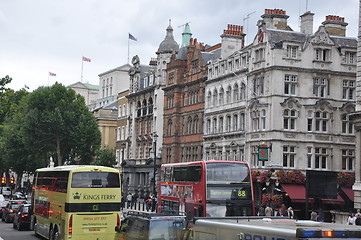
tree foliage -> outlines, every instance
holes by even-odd
[[[80,159],[84,163],[90,163],[90,159],[95,155],[95,151],[100,147],[100,133],[95,118],[88,109],[85,104],[84,98],[73,90],[68,88],[56,82],[52,87],[40,87],[27,97],[27,104],[26,111],[24,115],[24,123],[23,127],[24,131],[25,143],[41,152],[55,153],[56,165],[63,165],[64,161],[72,162],[76,159]]]
[[[116,163],[116,156],[113,150],[111,150],[107,148],[104,148],[99,150],[98,149],[95,161],[92,163],[95,165],[105,166],[109,167],[113,167]]]

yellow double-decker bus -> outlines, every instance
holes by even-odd
[[[114,240],[116,229],[120,224],[121,192],[120,176],[119,171],[113,168],[98,166],[61,166],[59,167],[38,169],[35,173],[32,201],[33,211],[31,226],[36,234],[51,240],[68,239],[83,240]]]

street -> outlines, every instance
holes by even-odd
[[[43,238],[35,236],[34,231],[19,231],[13,228],[13,227],[12,223],[7,223],[0,221],[0,240],[21,240],[25,239],[30,240],[36,240],[43,239]]]

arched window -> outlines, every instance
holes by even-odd
[[[283,117],[284,121],[283,122],[283,128],[286,130],[296,130],[296,120],[297,116],[296,114],[296,110],[292,109],[285,109],[283,113]]]
[[[170,118],[168,121],[168,128],[167,126],[168,133],[167,131],[168,136],[171,136],[172,134],[172,121]]]
[[[224,103],[224,90],[225,89],[221,88],[219,94],[219,105],[223,105]]]
[[[192,134],[192,118],[190,117],[188,117],[187,128],[187,132],[188,134]]]
[[[223,133],[224,125],[223,127],[224,122],[224,118],[222,117],[220,117],[219,120],[219,133]]]
[[[241,100],[245,100],[246,98],[246,87],[245,83],[242,82],[241,87]]]
[[[213,93],[213,106],[217,106],[218,102],[218,92],[216,88]]]
[[[149,105],[148,103],[148,113],[151,114],[153,113],[153,108],[154,108],[153,104],[153,100],[151,96],[148,101]]]
[[[198,116],[195,116],[194,118],[193,125],[194,125],[193,129],[193,133],[198,133],[198,124],[199,120],[198,122]]]
[[[231,94],[232,90],[231,86],[228,86],[226,94],[226,101],[227,103],[231,103]]]
[[[142,112],[143,110],[142,115],[147,115],[147,102],[144,98],[142,106]]]
[[[139,100],[137,103],[137,117],[140,117],[141,115],[141,103]]]
[[[233,101],[235,102],[239,101],[239,91],[238,84],[235,84],[233,90]]]
[[[209,107],[213,105],[211,104],[212,102],[212,95],[211,91],[209,91],[207,97],[207,106]]]

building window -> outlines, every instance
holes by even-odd
[[[219,104],[221,107],[224,103],[224,89],[222,88],[220,89],[219,98]]]
[[[174,72],[170,73],[169,72],[169,77],[168,84],[173,84],[174,82]],[[153,85],[151,83],[148,85]]]
[[[284,90],[284,94],[289,95],[296,95],[297,77],[297,75],[285,75]]]
[[[209,119],[207,119],[206,127],[207,129],[207,133],[210,134],[211,132],[211,120]]]
[[[120,141],[121,137],[121,129],[119,126],[117,129],[117,141]]]
[[[193,126],[192,122],[192,118],[190,117],[188,118],[187,127],[187,132],[188,134],[192,134],[192,124]]]
[[[355,81],[353,80],[343,80],[343,88],[342,99],[347,100],[354,100],[355,98]]]
[[[243,82],[241,85],[241,100],[245,100],[246,98],[246,86]]]
[[[212,133],[217,133],[217,126],[218,128],[217,122],[217,118],[213,118],[213,126],[212,124],[213,129]]]
[[[236,84],[234,85],[233,94],[233,98],[234,102],[238,102],[239,100],[239,91],[238,84]]]
[[[324,112],[319,111],[315,112],[315,131],[318,132],[328,132],[328,131],[329,125],[328,127],[329,121],[329,114],[328,112]]]
[[[307,116],[307,131],[310,132],[314,129],[312,129],[313,123],[313,113],[312,111],[308,111]]]
[[[242,113],[240,115],[240,130],[243,131],[245,130],[245,115],[246,114]]]
[[[315,95],[319,97],[325,97],[329,95],[329,80],[325,78],[314,78],[313,93]]]
[[[295,166],[295,155],[296,155],[295,151],[295,147],[293,146],[283,146],[283,167],[287,167],[294,168]]]
[[[297,114],[296,110],[292,109],[285,109],[283,113],[283,117],[284,121],[283,122],[283,128],[286,130],[296,130],[296,122]]]
[[[199,123],[198,118],[198,116],[195,116],[194,121],[194,127],[193,125],[194,131],[192,132],[197,133],[198,133],[198,128],[199,130],[198,125],[198,121]]]
[[[347,52],[349,51],[345,52],[345,60],[347,64],[356,64],[356,52]]]
[[[260,95],[264,93],[264,78],[262,77],[257,78],[253,79],[253,92],[258,95]]]
[[[215,89],[213,93],[213,106],[217,106],[218,102],[218,93],[216,89]]]
[[[291,58],[295,59],[297,58],[297,54],[298,48],[297,46],[289,46],[291,45],[287,46],[287,58]]]
[[[326,148],[315,148],[315,152],[314,167],[316,169],[327,169],[327,164],[329,156],[328,152]]]
[[[264,60],[264,49],[263,48],[255,50],[255,62],[261,61]]]
[[[234,114],[236,115],[233,115],[233,131],[238,131],[238,115]]]
[[[259,111],[255,110],[257,111],[253,111],[251,115],[252,121],[252,128],[254,131],[258,131],[259,129],[259,119],[260,115]]]
[[[342,170],[347,170],[352,171],[354,169],[355,155],[355,151],[352,149],[342,149]]]
[[[330,49],[326,49],[318,48],[316,49],[315,50],[315,60],[320,61],[330,61],[331,57],[331,53]]]
[[[213,106],[211,105],[212,101],[212,95],[210,91],[208,93],[207,99],[207,103],[208,107]]]
[[[231,103],[231,93],[232,91],[231,86],[228,86],[226,93],[226,101],[227,103]]]
[[[312,147],[307,147],[307,168],[312,168]]]
[[[261,129],[264,130],[266,129],[266,110],[263,109],[261,112]]]
[[[353,134],[353,128],[354,128],[352,123],[349,119],[349,118],[348,114],[343,114],[341,115],[342,127],[342,133],[349,134]]]
[[[226,116],[226,132],[230,132],[231,130],[231,116]]]
[[[223,117],[220,117],[219,120],[219,133],[223,133],[223,126],[224,122]]]
[[[192,63],[192,74],[194,74],[198,72],[198,60],[194,60]]]
[[[168,120],[168,136],[171,136],[172,134],[172,120],[170,120],[172,119]]]

